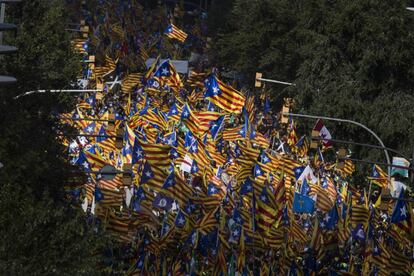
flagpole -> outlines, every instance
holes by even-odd
[[[373,181],[369,180],[369,184],[368,197],[368,207],[371,200],[371,195],[370,197],[371,194],[372,182]]]
[[[252,201],[252,220],[253,218],[252,225],[253,235],[252,240],[253,248],[252,246],[253,260],[253,275],[255,272],[255,238],[254,238],[256,230],[255,219],[255,198],[254,200],[255,195],[254,191],[254,187],[253,186]]]

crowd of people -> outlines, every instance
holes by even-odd
[[[63,139],[72,163],[80,167],[89,178],[82,186],[71,187],[70,196],[87,214],[134,252],[127,273],[141,275],[305,275],[372,275],[409,274],[413,269],[414,243],[412,203],[405,200],[405,189],[400,189],[398,195],[401,200],[381,200],[381,191],[388,189],[391,184],[389,176],[378,166],[366,174],[372,184],[368,187],[356,186],[350,179],[355,167],[350,160],[328,160],[325,153],[336,150],[329,140],[321,140],[313,147],[306,136],[297,136],[295,123],[291,117],[287,123],[281,123],[282,116],[275,111],[267,95],[237,90],[220,78],[220,72],[208,62],[209,42],[206,26],[207,13],[200,9],[188,10],[184,5],[142,5],[135,1],[99,1],[82,5],[81,31],[74,41],[74,47],[85,58],[79,85],[99,92],[85,93],[79,97],[76,109],[70,113],[61,115],[62,121],[78,129],[79,137]],[[176,72],[172,59],[189,60],[189,73]],[[313,129],[326,138],[326,127],[319,120]],[[156,59],[148,69],[145,62],[150,58]],[[106,174],[104,168],[115,169],[114,175]]]

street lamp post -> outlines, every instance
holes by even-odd
[[[96,92],[100,92],[104,90],[102,89],[60,89],[56,90],[52,89],[53,90],[36,90],[25,92],[13,98],[16,99],[17,99],[28,95],[42,93],[79,93]]]
[[[266,82],[267,82],[279,84],[291,86],[296,86],[296,84],[288,82],[276,80],[264,78],[262,77],[262,73],[257,72],[256,74],[255,83],[255,87],[261,87],[262,85],[261,81]]]
[[[287,112],[283,112],[282,116],[283,115],[287,116],[285,115],[296,117],[298,117],[316,119],[323,119],[329,121],[334,121],[348,123],[356,125],[364,129],[370,133],[371,135],[375,137],[381,146],[384,151],[385,156],[388,164],[392,164],[391,163],[390,157],[388,151],[383,142],[380,138],[376,133],[366,126],[358,122],[352,120],[336,118],[323,116],[318,116],[302,114],[296,114]],[[255,86],[257,87],[261,87],[261,82],[263,81],[267,82],[287,85],[292,86],[296,86],[294,85],[296,84],[287,82],[270,79],[268,79],[262,78],[262,73],[257,72],[256,74],[255,81]],[[391,167],[388,167],[388,175],[390,181],[391,170]],[[410,10],[412,9],[408,8],[406,8]],[[414,7],[412,10],[414,11]]]
[[[303,114],[287,113],[283,113],[283,115],[291,116],[294,117],[298,117],[314,119],[324,119],[322,120],[341,122],[353,124],[358,126],[364,129],[370,133],[371,135],[375,137],[383,149],[388,164],[391,164],[391,160],[388,151],[383,142],[377,134],[369,128],[361,123],[352,120],[337,118],[323,116],[319,116]],[[391,170],[391,167],[388,167],[388,177],[390,181]]]
[[[6,3],[16,3],[22,1],[20,0],[0,0],[0,55],[16,53],[18,49],[16,47],[12,46],[2,45],[3,39],[3,31],[12,31],[17,29],[17,26],[13,24],[8,23],[4,23],[5,17],[5,13]],[[16,78],[9,76],[0,76],[0,85],[3,84],[11,84],[16,82],[17,80]]]

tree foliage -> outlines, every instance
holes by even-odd
[[[69,86],[79,70],[79,57],[72,52],[69,35],[65,30],[68,18],[63,0],[37,0],[6,5],[6,21],[18,24],[19,28],[17,34],[6,33],[5,43],[17,46],[20,51],[16,54],[2,57],[0,64],[0,73],[14,76],[19,80],[16,85],[0,86],[0,161],[4,167],[0,168],[0,261],[0,275],[18,275],[22,274],[39,275],[55,274],[72,275],[88,275],[99,274],[102,260],[102,254],[106,239],[94,234],[83,216],[64,200],[65,195],[64,186],[68,183],[70,169],[63,155],[63,149],[56,139],[55,128],[58,124],[51,116],[52,112],[70,108],[70,101],[66,98],[53,95],[34,95],[16,99],[12,97],[27,91],[41,89],[63,89]]]
[[[414,94],[412,90],[414,78],[414,31],[414,14],[404,9],[410,4],[406,1],[352,1],[338,0],[334,1],[318,0],[305,1],[299,0],[263,1],[235,0],[230,17],[223,18],[222,27],[214,50],[216,62],[229,65],[249,76],[247,82],[252,84],[255,72],[262,72],[265,77],[297,83],[296,87],[285,88],[277,85],[271,87],[273,91],[294,96],[298,103],[296,109],[302,113],[350,119],[363,123],[378,133],[387,146],[397,149],[410,157],[413,145],[411,138],[414,134],[412,107],[414,100]],[[356,126],[327,123],[335,138],[375,144],[378,142],[369,134]],[[369,156],[374,159],[384,161],[382,152],[359,148],[355,148],[359,158]]]

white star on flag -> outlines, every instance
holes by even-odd
[[[185,221],[181,216],[178,220],[178,224],[181,225],[182,225],[186,222]]]
[[[213,92],[216,96],[218,94],[219,90],[220,89],[216,86],[214,86],[213,88]]]
[[[400,207],[401,217],[405,217],[403,218],[407,217],[407,211],[405,206],[404,205],[401,209]]]

